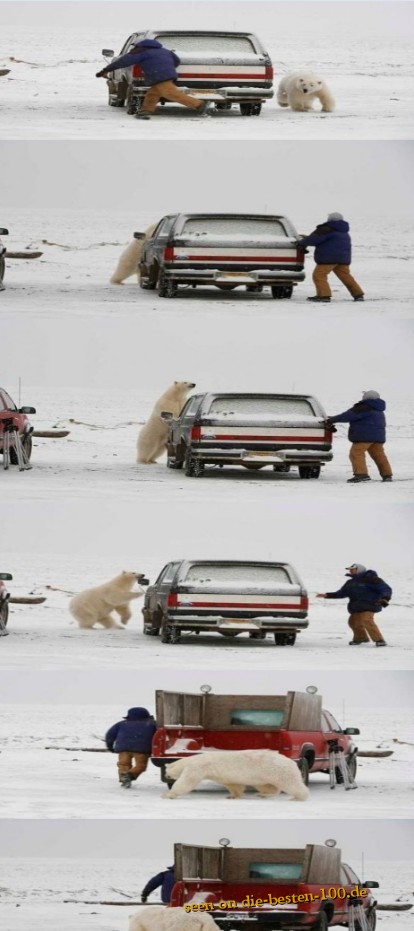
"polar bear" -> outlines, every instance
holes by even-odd
[[[196,912],[187,913],[184,908],[160,906],[152,906],[144,909],[134,915],[129,917],[128,931],[219,931],[218,926],[213,919],[208,913]]]
[[[292,110],[299,112],[312,110],[314,100],[318,99],[322,106],[322,111],[327,112],[332,112],[335,108],[335,102],[325,82],[313,74],[302,72],[296,72],[286,75],[280,82],[277,93],[277,98],[278,104],[282,107],[286,107],[290,106]]]
[[[297,764],[293,761],[275,751],[267,750],[244,750],[242,751],[209,751],[173,762],[166,766],[167,778],[176,780],[173,786],[162,798],[174,799],[189,792],[203,780],[207,779],[224,785],[230,792],[229,798],[241,798],[247,786],[253,786],[261,796],[277,795],[281,790],[298,801],[305,801],[310,793],[304,784]]]
[[[125,280],[135,274],[139,277],[139,262],[143,247],[146,241],[150,238],[157,225],[152,225],[146,229],[141,239],[134,239],[121,254],[116,268],[109,282],[115,285],[122,285]]]
[[[137,444],[137,463],[142,464],[154,463],[165,452],[169,428],[168,422],[163,420],[160,415],[163,411],[171,413],[174,419],[178,417],[186,402],[188,393],[195,387],[195,383],[175,381],[157,401],[149,418],[139,433]]]
[[[113,579],[101,585],[87,589],[73,597],[69,603],[69,610],[82,629],[92,629],[96,623],[105,628],[113,628],[122,629],[128,622],[132,615],[129,602],[143,596],[143,591],[131,591],[133,584],[145,578],[144,574],[130,571],[123,571]],[[119,616],[121,624],[117,623],[113,615],[114,610]]]

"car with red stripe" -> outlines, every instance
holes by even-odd
[[[307,844],[304,848],[245,848],[233,847],[227,838],[223,838],[217,847],[181,844],[174,844],[174,873],[176,881],[171,894],[170,907],[183,907],[196,916],[208,912],[220,929],[232,931],[297,931],[304,928],[321,931],[340,926],[361,931],[375,931],[377,902],[372,891],[380,886],[377,881],[361,880],[350,865],[342,861],[342,855],[333,838],[324,845]]]
[[[163,569],[154,584],[147,589],[143,607],[144,633],[148,635],[160,635],[163,643],[177,643],[183,632],[214,632],[230,638],[246,632],[251,639],[264,640],[267,634],[273,634],[276,645],[294,645],[297,632],[308,627],[308,598],[306,590],[296,570],[289,563],[238,561],[181,561],[169,562]]]
[[[319,479],[321,467],[332,459],[332,427],[326,424],[326,413],[318,400],[310,395],[276,394],[215,394],[209,393],[190,397],[177,419],[165,411],[161,415],[170,425],[167,443],[167,466],[172,469],[183,469],[188,477],[199,477],[204,474],[206,465],[221,466],[240,466],[255,471],[270,465],[276,473],[287,473],[292,466],[298,466],[300,479]]]
[[[35,407],[26,406],[18,408],[6,390],[0,387],[0,453],[3,453],[3,446],[4,434],[6,429],[16,429],[20,437],[26,457],[30,460],[32,449],[32,437],[33,427],[30,422],[27,415],[36,413]],[[10,434],[10,459],[13,464],[17,464],[17,454],[14,446],[13,431]]]
[[[156,39],[166,48],[176,53],[181,62],[178,68],[177,86],[191,91],[192,95],[211,101],[213,106],[220,111],[230,111],[233,105],[238,105],[243,116],[258,116],[265,101],[273,97],[273,82],[274,74],[271,60],[260,41],[254,34],[245,32],[148,30],[135,32],[128,37],[118,57],[130,53],[136,44],[146,39]],[[140,108],[147,89],[141,66],[135,65],[128,68],[116,70],[108,82],[109,106],[126,107],[127,113],[133,116]],[[114,59],[113,49],[103,49],[102,53],[106,59]]]
[[[352,778],[355,779],[357,767],[357,749],[352,738],[361,732],[355,727],[341,728],[333,715],[322,707],[322,696],[315,691],[305,692],[290,691],[284,695],[215,695],[208,686],[203,686],[201,692],[195,694],[161,691],[156,691],[156,710],[157,730],[153,738],[151,759],[154,765],[159,767],[162,781],[170,783],[166,775],[166,767],[170,762],[207,751],[275,750],[298,764],[305,785],[309,783],[309,774],[319,772],[329,774],[330,747],[333,743],[340,746]],[[339,784],[343,781],[342,773],[336,771],[336,779]]]
[[[304,251],[295,228],[287,217],[279,215],[241,214],[178,214],[164,216],[144,245],[140,258],[139,275],[141,288],[148,290],[158,289],[158,296],[170,298],[177,296],[179,287],[194,288],[201,286],[213,286],[223,291],[231,291],[242,285],[249,293],[259,293],[268,286],[274,299],[290,298],[297,283],[305,280]]]

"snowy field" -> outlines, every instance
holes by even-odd
[[[237,3],[202,2],[194,3],[102,3],[97,11],[95,3],[58,3],[54,9],[47,3],[0,3],[2,19],[0,65],[11,69],[9,76],[0,79],[2,139],[154,139],[241,140],[296,139],[413,139],[414,73],[411,48],[412,22],[409,2],[358,3],[351,6],[347,3]],[[274,98],[264,105],[261,118],[242,118],[237,110],[201,119],[179,107],[167,106],[149,123],[139,123],[123,111],[107,107],[106,83],[94,77],[105,63],[100,54],[102,47],[115,49],[117,54],[132,31],[142,28],[212,29],[255,31],[267,48],[275,67],[275,87],[286,73],[297,70],[316,73],[330,85],[337,104],[335,113],[297,113],[279,108]]]
[[[3,903],[1,912],[5,927],[18,931],[50,931],[72,931],[76,926],[76,931],[127,931],[129,915],[140,911],[135,905],[103,906],[102,901],[128,902],[127,895],[135,902],[139,901],[139,895],[148,877],[165,868],[167,860],[161,858],[142,861],[138,857],[119,859],[36,859],[32,858],[0,859]],[[413,902],[412,861],[370,859],[366,866],[366,876],[381,882],[377,900],[387,904],[401,897],[404,902]],[[381,931],[408,931],[412,928],[413,912],[392,912],[378,911],[377,928]],[[357,864],[348,856],[349,862],[358,870]],[[150,900],[157,901],[155,893]]]
[[[225,804],[228,793],[222,786],[204,781],[195,792],[171,802],[161,797],[167,788],[161,783],[159,770],[150,763],[147,771],[128,792],[117,783],[116,755],[96,752],[81,752],[81,748],[103,748],[102,740],[107,727],[125,714],[125,707],[110,705],[12,705],[2,705],[1,769],[3,786],[0,804],[0,818],[58,818],[75,819],[104,817],[114,819],[208,819],[219,814],[230,819],[254,818],[271,819],[320,819],[327,816],[337,819],[356,817],[368,819],[405,819],[414,816],[414,793],[412,782],[414,759],[414,737],[411,712],[405,708],[372,707],[374,703],[371,697],[371,707],[347,707],[346,720],[349,726],[359,727],[362,734],[354,739],[360,750],[391,749],[394,754],[387,758],[362,758],[358,760],[357,789],[346,793],[341,787],[331,792],[327,775],[315,774],[310,776],[310,799],[304,804],[292,804],[286,795],[271,799],[260,798],[250,790],[244,799]],[[336,709],[324,702],[324,706],[339,716],[340,706]],[[147,699],[139,686],[140,703]],[[377,687],[377,699],[381,701],[381,690]],[[146,704],[153,707],[153,699]]]

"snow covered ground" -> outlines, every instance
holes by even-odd
[[[358,763],[357,790],[346,792],[340,787],[331,792],[327,775],[315,774],[310,777],[310,799],[304,804],[292,804],[285,794],[276,799],[264,799],[249,791],[244,799],[225,804],[228,792],[222,787],[205,781],[195,792],[171,802],[161,797],[166,788],[161,782],[158,769],[150,763],[146,774],[128,791],[121,789],[117,781],[116,755],[96,752],[81,752],[81,747],[102,748],[101,738],[110,725],[125,714],[125,708],[111,705],[2,705],[1,769],[3,786],[0,803],[0,818],[101,818],[104,811],[107,819],[208,819],[222,811],[222,817],[238,820],[243,818],[308,819],[361,817],[367,819],[404,819],[414,816],[414,795],[412,783],[414,752],[412,717],[407,707],[391,708],[379,706],[374,711],[374,697],[370,707],[347,707],[346,718],[349,726],[359,727],[362,735],[354,739],[360,750],[391,749],[394,755],[387,758],[359,758]],[[381,684],[377,682],[376,696],[381,701]],[[140,703],[147,700],[139,687]],[[352,681],[348,677],[348,688],[352,689]],[[146,703],[153,707],[154,700]]]
[[[414,86],[411,42],[412,28],[409,2],[359,3],[350,8],[348,2],[332,3],[248,3],[190,2],[140,3],[138,16],[136,5],[127,2],[103,3],[97,12],[96,3],[58,3],[52,9],[48,3],[2,3],[1,65],[12,68],[9,76],[1,79],[2,139],[84,139],[169,140],[180,138],[203,140],[334,139],[412,139]],[[101,48],[114,48],[117,54],[132,31],[142,28],[253,30],[267,47],[275,68],[275,90],[282,75],[297,70],[316,73],[328,82],[338,103],[335,113],[297,113],[279,108],[274,98],[265,105],[260,118],[243,119],[237,109],[202,120],[178,107],[165,107],[150,124],[139,123],[122,110],[108,108],[106,84],[94,76],[104,65]]]
[[[166,860],[159,857],[144,861],[137,856],[129,859],[89,859],[31,858],[1,859],[2,885],[2,916],[6,927],[18,931],[56,931],[73,931],[74,927],[79,931],[127,931],[128,915],[138,913],[141,909],[134,905],[107,906],[100,904],[105,901],[128,902],[127,895],[134,901],[139,901],[140,892],[149,877],[165,868]],[[381,882],[377,900],[387,904],[402,896],[404,902],[413,902],[412,881],[413,863],[408,860],[398,860],[398,852],[396,858],[384,860],[371,859],[366,865],[366,876]],[[406,931],[412,927],[412,912],[392,912],[378,911],[377,928],[381,931]],[[358,870],[354,858],[347,859]],[[150,900],[157,901],[155,893]]]

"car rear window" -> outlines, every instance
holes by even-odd
[[[254,879],[292,880],[300,880],[302,873],[302,865],[289,863],[251,863],[249,866],[249,878]]]
[[[193,217],[186,220],[183,227],[181,235],[185,237],[200,239],[204,241],[210,239],[221,239],[255,241],[271,241],[286,237],[286,232],[282,222],[276,218],[228,217]]]
[[[307,400],[302,398],[252,398],[239,396],[241,397],[218,397],[214,398],[207,412],[209,416],[239,417],[244,415],[276,417],[285,416],[299,416],[310,417],[315,416],[311,403]]]
[[[213,54],[221,52],[238,55],[249,54],[256,54],[253,43],[248,36],[201,35],[176,34],[163,33],[156,37],[165,47],[176,52],[191,53],[191,52]]]
[[[284,712],[279,710],[254,710],[234,709],[231,714],[231,725],[262,727],[280,727],[284,716]]]
[[[246,585],[252,585],[256,587],[271,585],[278,583],[289,583],[290,579],[287,570],[281,566],[227,566],[201,564],[190,567],[183,581],[193,583],[210,585],[241,582]]]

